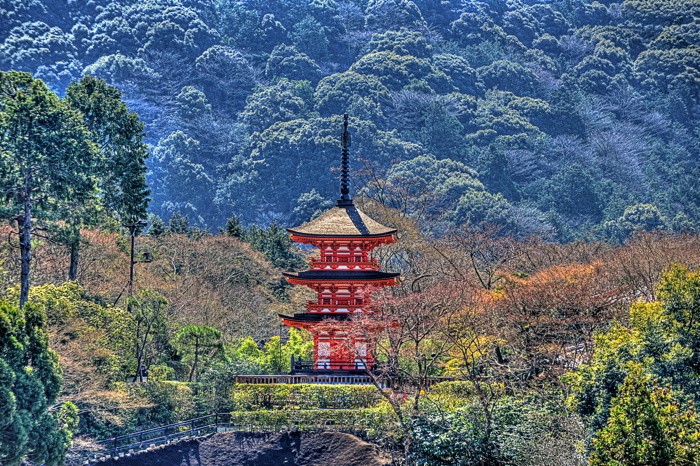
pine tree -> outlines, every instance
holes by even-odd
[[[73,432],[77,426],[77,408],[71,402],[60,406],[53,406],[59,394],[61,385],[61,369],[58,364],[58,356],[48,348],[48,336],[45,329],[45,316],[35,304],[29,303],[21,309],[0,301],[0,463],[8,466],[22,464],[24,459],[29,459],[34,464],[61,465]]]
[[[176,335],[176,341],[184,352],[191,353],[192,357],[192,363],[188,378],[188,382],[197,381],[198,368],[200,359],[203,356],[202,351],[208,351],[208,356],[212,356],[213,353],[223,353],[223,343],[221,339],[222,335],[220,331],[212,327],[201,325],[187,325],[178,331]]]
[[[146,168],[145,161],[148,155],[147,149],[143,140],[145,135],[143,125],[137,114],[128,111],[120,93],[115,87],[107,85],[103,80],[88,75],[68,86],[66,99],[72,107],[80,111],[95,143],[100,151],[99,163],[95,169],[101,195],[98,202],[70,209],[68,233],[64,238],[71,251],[69,279],[76,279],[81,225],[85,223],[96,223],[98,214],[102,212],[124,224],[130,224],[145,218],[150,192],[146,183]]]
[[[243,237],[244,230],[239,218],[234,213],[227,221],[225,230],[228,236],[231,236],[239,239]]]
[[[28,301],[32,252],[31,238],[41,224],[88,201],[96,195],[95,175],[99,164],[99,154],[91,140],[89,132],[83,123],[81,115],[48,89],[42,81],[35,79],[28,73],[10,72],[0,72],[0,190],[2,197],[0,216],[16,222],[19,236],[21,274],[20,307]]]

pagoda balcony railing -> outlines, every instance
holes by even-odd
[[[372,363],[368,368],[363,362],[358,361],[354,362],[338,363],[315,363],[315,361],[298,359],[293,358],[291,362],[291,373],[330,373],[340,371],[354,373],[366,373],[367,370],[376,370],[376,365]]]
[[[327,258],[325,260],[317,259],[312,259],[309,266],[313,269],[323,269],[327,268],[336,269],[339,267],[347,267],[350,269],[358,268],[362,270],[368,270],[366,269],[377,270],[380,266],[377,259],[370,259],[369,261],[359,260],[359,261],[352,257],[338,257],[333,259]]]
[[[307,311],[316,312],[337,312],[341,309],[346,310],[350,313],[352,313],[357,310],[361,311],[363,306],[365,306],[368,304],[320,304],[315,301],[308,301],[307,304]]]

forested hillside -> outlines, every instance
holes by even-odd
[[[328,427],[358,431],[408,465],[700,465],[700,101],[700,2],[696,0],[455,0],[0,0],[0,309],[0,463],[59,465],[99,448],[95,440],[214,413],[226,413],[234,425],[271,431]],[[284,328],[277,315],[301,312],[314,292],[287,284],[281,272],[303,269],[312,252],[294,246],[283,227],[300,224],[332,205],[337,196],[342,113],[350,113],[352,186],[356,205],[378,222],[397,229],[397,242],[372,251],[382,269],[402,274],[396,286],[375,292],[366,310],[347,319],[348,351],[357,351],[353,338],[366,342],[378,367],[365,373],[377,386],[234,383],[240,374],[283,374],[292,368],[292,357],[310,359],[314,347],[307,332]]]
[[[177,211],[203,227],[216,228],[234,213],[246,224],[276,222],[284,224],[303,221],[336,196],[340,114],[347,111],[352,117],[354,183],[357,190],[414,216],[439,234],[454,225],[492,223],[515,235],[541,234],[559,240],[593,236],[620,242],[636,229],[694,230],[700,226],[699,163],[700,5],[696,0],[555,1],[515,0],[469,1],[411,0],[173,0],[113,1],[3,0],[0,5],[0,68],[31,71],[61,95],[71,81],[87,73],[104,79],[122,90],[130,108],[143,118],[152,152],[149,162],[150,210],[167,221]]]

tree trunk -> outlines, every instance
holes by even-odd
[[[143,382],[142,372],[143,354],[143,350],[141,349],[139,344],[137,342],[137,372],[134,381]]]
[[[194,355],[194,359],[192,367],[189,376],[189,382],[193,382],[193,378],[196,374],[196,371],[198,363],[199,347],[198,340],[199,339],[195,338]]]
[[[31,201],[27,197],[24,201],[24,211],[22,216],[18,217],[19,242],[21,259],[21,283],[19,304],[21,309],[25,305],[28,299],[30,284],[31,247],[32,211]]]
[[[137,322],[136,339],[136,346],[137,368],[137,373],[134,380],[139,382],[143,382],[142,368],[144,356],[148,342],[148,339],[152,325],[152,322],[148,322],[148,323],[144,332],[143,338],[140,338],[141,321]]]
[[[68,277],[69,280],[73,281],[77,279],[78,267],[79,262],[80,244],[80,233],[81,232],[77,231],[71,240],[70,245],[70,261]]]

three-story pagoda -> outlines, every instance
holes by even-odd
[[[305,329],[312,334],[314,343],[313,370],[344,371],[371,369],[374,363],[367,339],[356,332],[350,331],[350,317],[367,311],[372,291],[381,287],[395,285],[399,274],[380,271],[378,262],[369,255],[375,247],[396,241],[396,230],[380,224],[356,208],[349,193],[348,181],[350,137],[348,131],[348,114],[344,118],[342,138],[341,195],[336,204],[316,218],[300,226],[286,229],[293,241],[312,245],[319,249],[320,257],[310,259],[310,270],[294,273],[284,273],[285,277],[291,284],[307,286],[316,292],[317,300],[308,302],[305,313],[298,313],[291,316],[279,314],[285,325]]]

